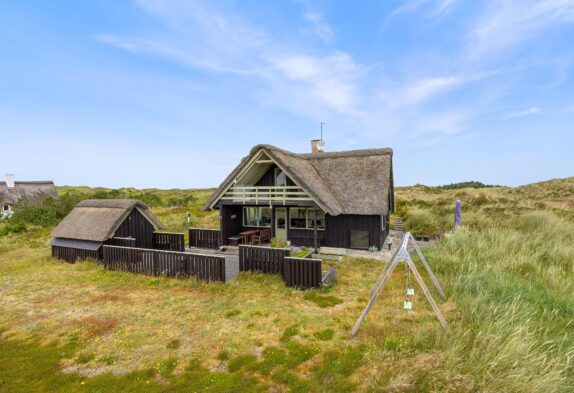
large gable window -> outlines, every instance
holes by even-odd
[[[271,227],[271,209],[268,207],[243,207],[243,226],[254,227]]]
[[[290,208],[289,215],[289,221],[291,229],[314,229],[314,214],[313,209],[309,208]],[[325,230],[325,213],[321,210],[316,210],[316,214],[317,230]]]
[[[275,186],[287,186],[287,177],[284,171],[283,171],[279,168],[275,168]]]

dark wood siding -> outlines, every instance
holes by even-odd
[[[131,213],[126,218],[118,228],[115,233],[114,237],[132,237],[136,239],[136,243],[135,247],[140,248],[153,248],[153,239],[154,227],[137,209],[133,209]]]
[[[350,242],[351,230],[365,230],[369,232],[369,245],[381,249],[382,227],[381,216],[377,215],[344,215],[334,216],[326,215],[325,246],[333,247],[350,248]]]
[[[254,186],[274,186],[275,180],[275,169],[278,166],[274,165],[270,167],[270,168],[257,182]],[[294,186],[295,184],[288,176],[287,178],[287,185],[290,186]]]
[[[291,240],[292,245],[301,246],[314,247],[314,230],[298,229],[288,229],[288,239]],[[318,246],[329,246],[326,243],[325,230],[317,230]]]
[[[88,259],[93,260],[102,260],[102,248],[95,250],[87,250],[75,248],[58,246],[52,245],[52,257],[64,260],[70,263],[74,263],[79,260],[84,260]]]
[[[334,216],[326,215],[325,222],[325,230],[317,230],[318,246],[350,248],[351,230],[365,230],[369,232],[369,246],[376,246],[379,250],[384,245],[384,241],[388,232],[388,216],[370,215],[344,215]],[[228,244],[228,238],[246,230],[253,229],[260,229],[262,228],[244,227],[242,224],[243,205],[222,205],[221,210],[221,220],[222,236],[224,244]],[[313,247],[314,243],[314,231],[311,229],[292,229],[288,228],[287,236],[293,245]],[[280,206],[275,206],[272,212],[272,236],[274,236],[274,226],[275,208]],[[287,218],[289,223],[289,208],[287,205]],[[235,215],[234,219],[230,218]]]
[[[220,212],[220,224],[222,239],[223,244],[228,244],[228,238],[237,234],[242,231],[242,206],[238,205],[222,205]]]

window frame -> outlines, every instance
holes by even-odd
[[[277,167],[275,167],[274,170],[274,186],[284,187],[288,186],[288,182],[287,180],[288,178],[286,174],[281,168]],[[278,184],[277,180],[278,178],[282,173],[285,178],[285,180],[284,184]]]
[[[349,246],[351,249],[368,250],[370,246],[370,234],[369,230],[359,229],[351,229],[349,233]],[[357,246],[353,244],[353,235],[354,231],[357,235],[366,235],[367,245],[364,247],[355,247]]]
[[[299,207],[289,207],[289,229],[296,230],[309,230],[313,231],[314,230],[313,226],[309,226],[313,219],[313,208]],[[292,224],[292,213],[291,213],[293,209],[305,210],[305,217],[303,218],[305,223],[305,227],[293,227]],[[326,225],[326,213],[318,208],[317,213],[321,212],[323,215],[323,226],[322,228],[318,226],[317,229],[319,231],[325,231]]]
[[[266,206],[244,206],[242,210],[242,227],[265,228],[272,228],[272,212],[270,207]],[[249,225],[246,221],[248,215],[246,213],[248,209],[252,209],[256,211],[255,215],[257,224],[255,225]],[[268,225],[259,225],[259,222],[263,222],[263,217],[262,213],[263,209],[269,209],[269,221]]]

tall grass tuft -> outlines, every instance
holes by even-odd
[[[472,377],[475,385],[468,390],[487,391],[537,391],[574,391],[574,370],[572,360],[574,356],[574,224],[548,212],[531,212],[519,216],[510,222],[478,231],[461,230],[440,242],[426,253],[435,269],[448,285],[449,296],[458,306],[461,318],[450,323],[454,325],[450,336],[436,336],[437,345],[443,348],[444,361],[441,368],[443,373],[455,371]],[[437,379],[439,385],[446,381]]]

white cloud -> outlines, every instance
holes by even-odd
[[[432,18],[438,18],[444,16],[449,13],[452,9],[457,0],[411,0],[405,2],[399,7],[392,11],[389,15],[390,17],[399,14],[415,12],[424,7],[428,7],[429,11],[425,16]]]
[[[538,113],[541,111],[539,107],[535,106],[534,106],[530,108],[529,109],[512,113],[507,116],[508,119],[515,118],[523,117],[524,116],[533,115]]]
[[[519,44],[526,42],[542,30],[560,24],[574,22],[574,0],[505,0],[492,2],[479,19],[477,24],[470,33],[468,39],[469,53],[472,57],[477,58],[490,54],[495,55],[512,48]]]
[[[451,134],[463,131],[472,118],[484,108],[473,106],[474,114],[459,110],[453,104],[447,111],[442,107],[438,114],[426,115],[423,104],[433,98],[490,77],[493,73],[476,70],[471,67],[443,67],[455,71],[430,74],[428,64],[421,64],[411,68],[408,78],[388,78],[383,67],[370,67],[358,63],[348,52],[311,48],[308,40],[284,40],[273,35],[272,31],[255,24],[226,8],[229,3],[218,4],[184,1],[139,0],[140,7],[165,24],[165,30],[142,33],[136,36],[126,37],[110,34],[95,35],[95,39],[133,53],[155,55],[207,72],[226,73],[245,78],[252,91],[245,93],[258,100],[263,105],[271,105],[307,118],[322,119],[348,125],[359,134],[381,138],[390,132],[412,132],[416,130]],[[320,14],[310,11],[307,5],[301,16],[313,26],[313,33],[325,42],[333,39],[333,31]],[[453,7],[454,1],[423,1],[439,14],[444,15]],[[419,2],[411,2],[411,7],[418,7]]]
[[[139,4],[152,15],[164,21],[170,28],[168,35],[164,32],[160,37],[144,34],[138,37],[121,37],[109,34],[100,34],[93,37],[98,40],[130,52],[151,54],[171,59],[191,67],[214,72],[250,75],[266,86],[264,95],[269,103],[315,118],[317,111],[334,115],[357,116],[356,108],[361,99],[357,92],[362,73],[349,54],[339,51],[317,55],[309,55],[306,50],[294,50],[292,44],[270,39],[269,33],[227,10],[204,8],[204,3],[177,1],[169,3],[157,0],[140,0]],[[322,40],[330,40],[333,32],[320,14],[306,10],[303,17],[314,26],[314,31]]]
[[[314,110],[318,105],[326,109],[332,110],[336,113],[349,115],[356,113],[356,106],[361,100],[357,90],[358,79],[361,74],[361,69],[347,53],[337,52],[332,55],[324,57],[313,57],[305,55],[280,55],[269,58],[269,61],[278,72],[271,84],[276,91],[281,91],[281,95],[292,94],[298,98],[297,102],[309,104],[310,100],[315,104],[307,109]]]
[[[446,77],[434,77],[421,79],[407,86],[404,91],[402,99],[403,103],[412,104],[420,102],[435,95],[439,94],[453,87],[464,83],[464,79],[456,76],[448,76]]]
[[[330,43],[333,39],[334,34],[332,29],[330,25],[326,22],[321,14],[314,12],[309,11],[304,14],[304,19],[312,25],[314,34],[322,40],[326,44]]]

